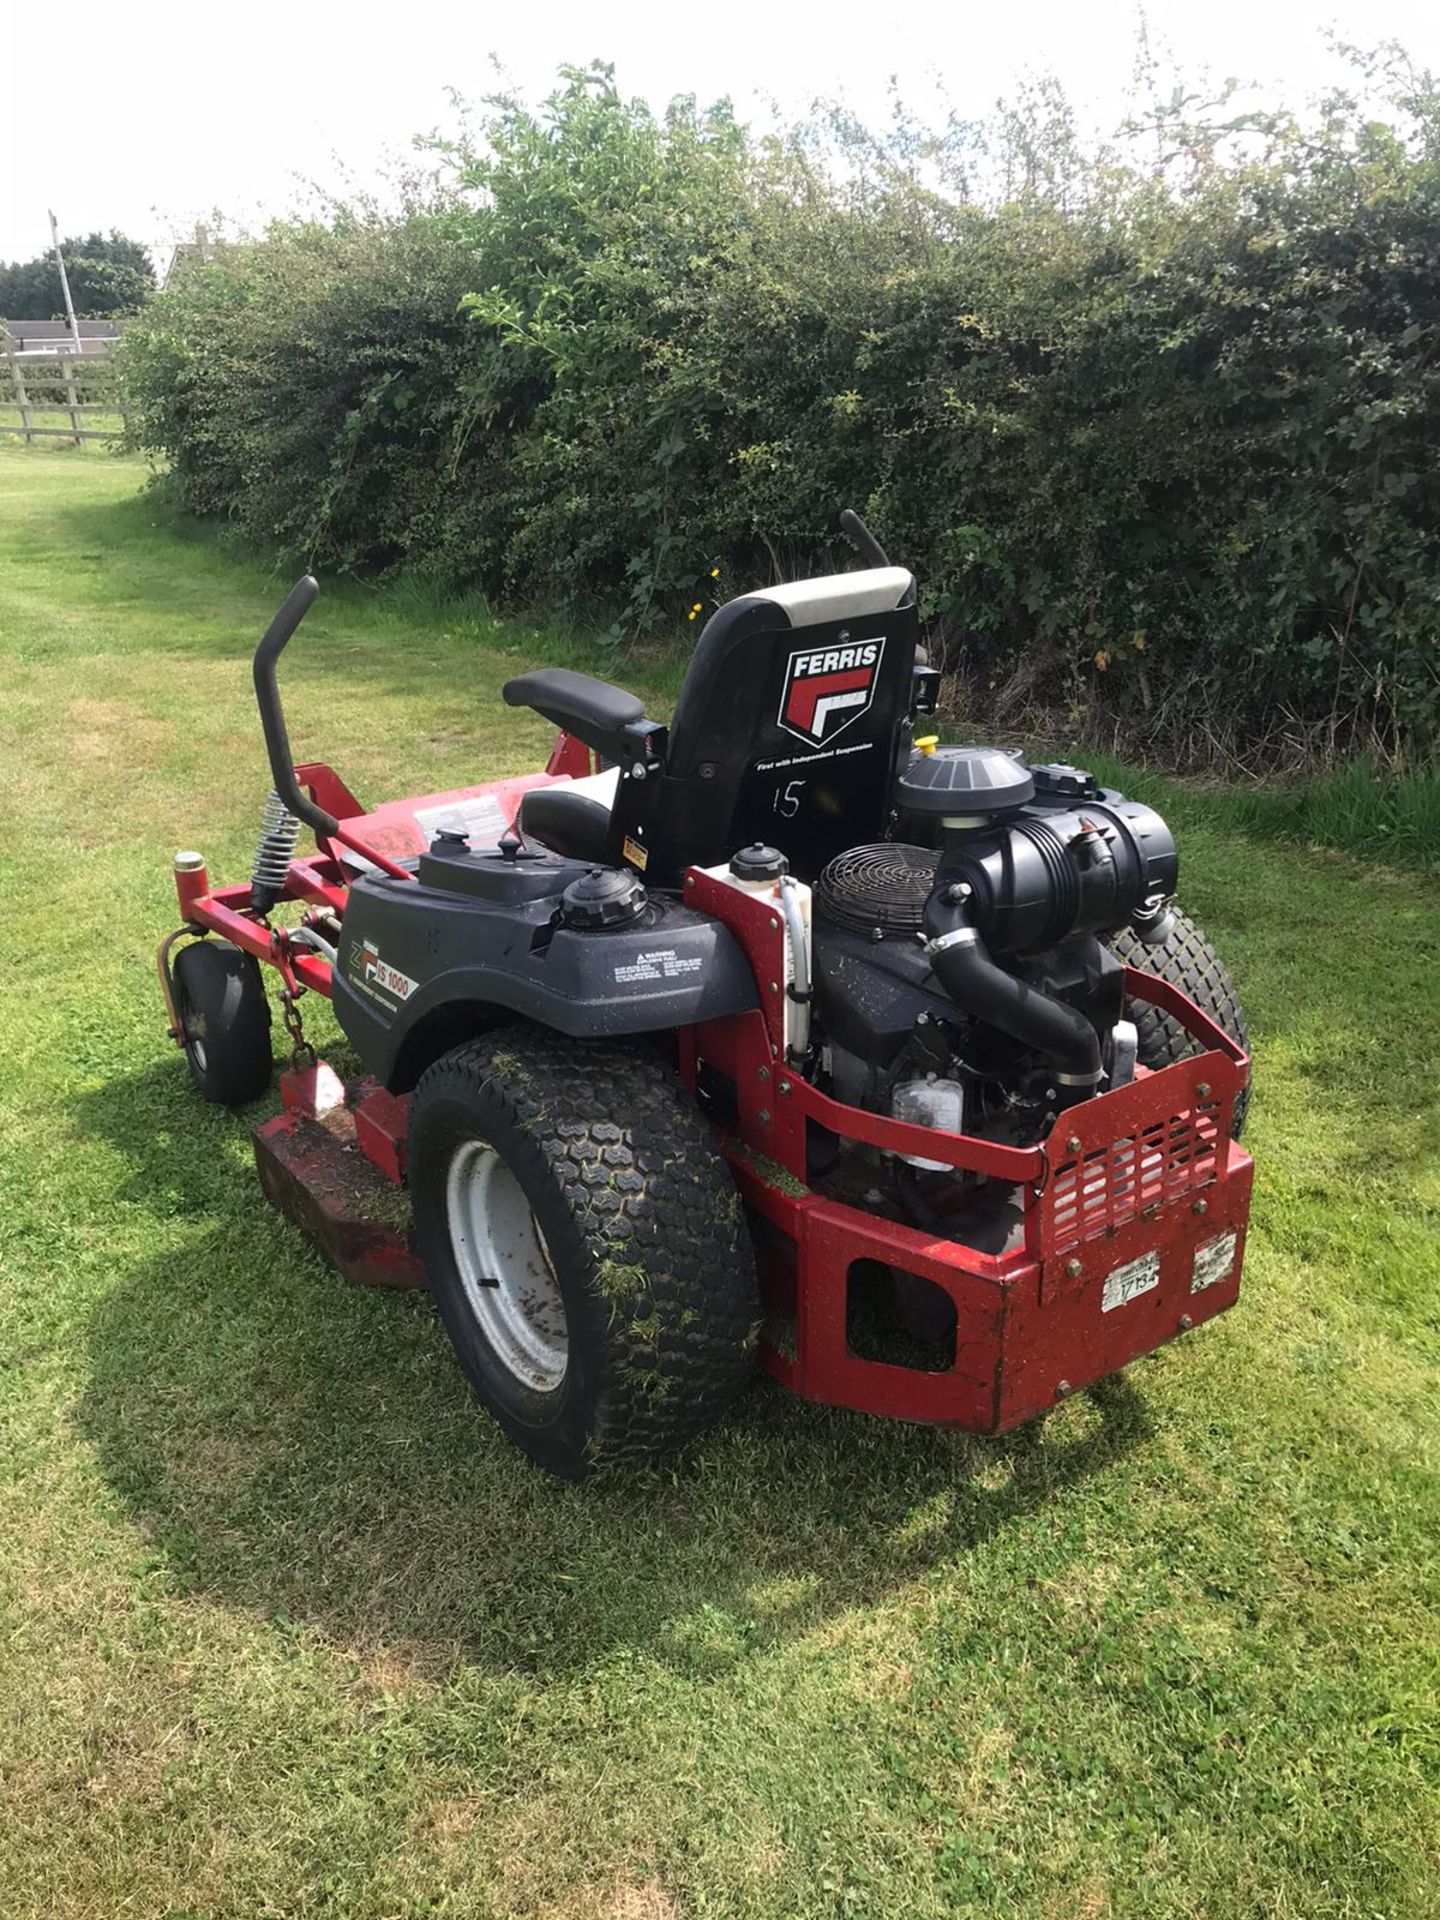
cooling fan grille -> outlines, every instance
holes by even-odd
[[[859,932],[916,933],[921,929],[923,907],[934,886],[937,855],[934,850],[900,843],[883,843],[852,848],[834,858],[824,869],[815,888],[815,900],[821,914],[833,924]]]

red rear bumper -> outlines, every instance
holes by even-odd
[[[762,1344],[762,1363],[785,1385],[805,1397],[887,1416],[995,1433],[1010,1428],[1231,1306],[1237,1298],[1251,1192],[1252,1161],[1232,1140],[1221,1141],[1198,1088],[1223,1060],[1206,1054],[1073,1110],[1061,1120],[1065,1139],[1081,1138],[1079,1155],[1059,1153],[1041,1186],[1018,1191],[1027,1245],[996,1257],[815,1194],[788,1192],[732,1142],[731,1158],[743,1196],[777,1230],[761,1242],[772,1328]],[[860,1262],[877,1262],[930,1282],[950,1297],[957,1313],[953,1365],[929,1372],[860,1356],[849,1341],[851,1277]]]

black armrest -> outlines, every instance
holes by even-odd
[[[503,697],[508,705],[533,708],[561,726],[578,733],[583,726],[614,732],[643,716],[643,703],[630,692],[582,672],[557,668],[534,671],[509,680],[503,688]]]
[[[534,671],[509,680],[502,688],[507,705],[532,708],[615,764],[658,763],[663,757],[667,729],[645,717],[643,703],[630,692],[589,675],[569,669],[555,668]]]

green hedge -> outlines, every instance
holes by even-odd
[[[604,610],[618,636],[681,622],[696,604],[787,570],[827,565],[836,507],[853,502],[922,581],[925,611],[978,691],[1111,717],[1130,743],[1373,742],[1392,754],[1434,739],[1440,719],[1440,97],[1415,85],[1382,123],[1336,105],[1316,126],[1277,121],[1224,143],[1173,114],[1160,131],[1178,160],[1155,172],[1076,154],[1062,122],[1011,125],[986,200],[956,180],[963,141],[867,140],[852,129],[766,140],[685,100],[658,118],[594,71],[570,74],[542,111],[497,101],[480,147],[448,150],[451,184],[404,217],[280,227],[217,258],[153,300],[123,350],[139,444],[163,456],[183,503],[290,559],[364,572],[404,567],[508,599]]]

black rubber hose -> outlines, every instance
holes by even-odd
[[[935,976],[957,1007],[1047,1057],[1055,1070],[1065,1105],[1087,1097],[1102,1076],[1100,1037],[1083,1013],[1043,993],[996,965],[977,934],[933,894],[924,918],[931,943],[927,949]],[[948,936],[951,943],[937,947],[935,942]]]
[[[318,583],[309,575],[297,582],[271,622],[256,651],[253,664],[254,683],[274,787],[289,811],[322,835],[335,832],[337,819],[313,802],[297,782],[275,674],[279,656],[318,594]]]

